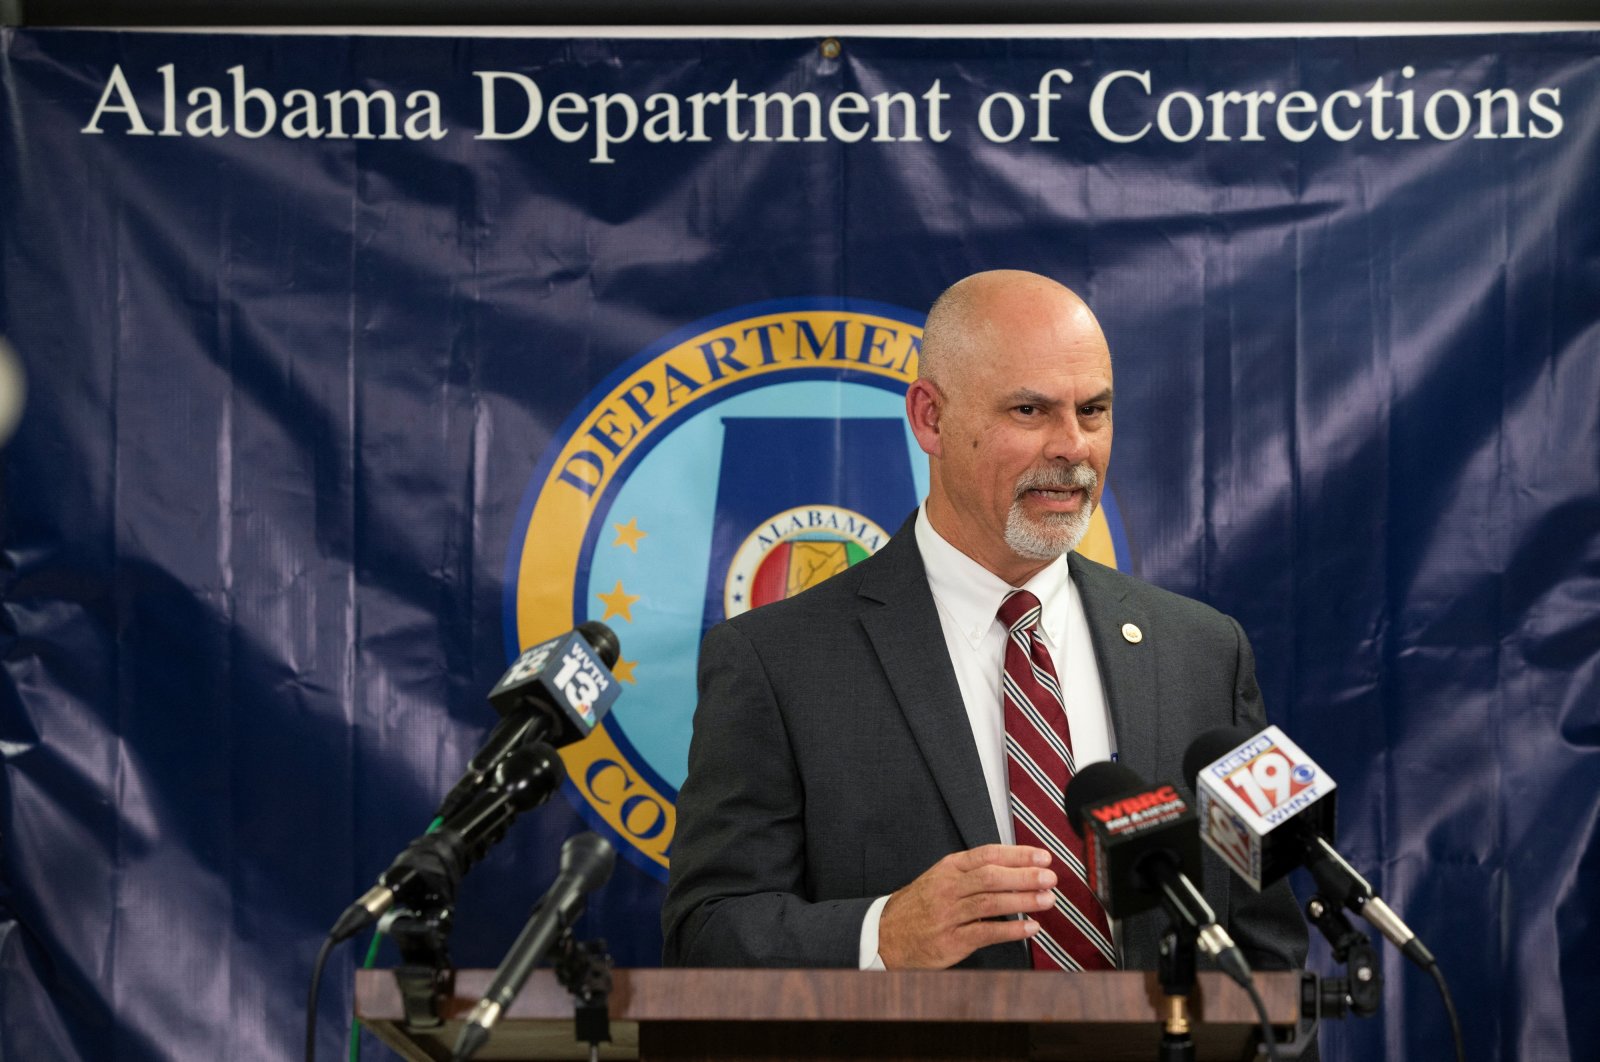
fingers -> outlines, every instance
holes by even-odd
[[[983,947],[1025,940],[1036,934],[1040,928],[1039,922],[1025,918],[1000,921],[981,921],[962,926],[956,932],[960,947],[965,950],[962,959]]]
[[[954,853],[941,863],[949,863],[958,873],[956,895],[963,896],[981,893],[1006,892],[1053,888],[1057,882],[1055,873],[1047,869],[1050,861],[1049,853],[1043,849],[1026,846],[996,844]]]
[[[988,865],[960,875],[957,879],[957,896],[987,893],[1001,893],[1053,888],[1057,880],[1056,874],[1050,870],[1033,867],[1013,868]]]
[[[990,919],[1005,918],[1049,909],[1054,903],[1053,893],[1049,889],[1029,890],[1023,891],[990,892],[976,893],[956,901],[952,906],[952,923],[958,925]]]
[[[1048,850],[1032,846],[991,844],[951,854],[947,859],[954,861],[959,868],[966,871],[976,870],[983,866],[1016,867],[1048,867],[1052,861]]]

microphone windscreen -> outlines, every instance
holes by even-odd
[[[615,864],[615,852],[612,846],[598,835],[592,832],[585,832],[569,838],[563,845],[560,856],[561,874],[572,877],[580,892],[592,891],[609,879]]]
[[[576,627],[608,668],[613,668],[620,656],[620,645],[618,637],[612,629],[602,622],[595,620],[588,620]]]
[[[1183,778],[1190,790],[1195,791],[1199,771],[1247,741],[1253,736],[1252,732],[1241,727],[1224,727],[1208,731],[1195,738],[1186,751],[1183,760]]]
[[[1101,761],[1087,766],[1080,770],[1067,785],[1064,796],[1064,808],[1070,821],[1081,835],[1085,832],[1081,819],[1086,808],[1144,787],[1145,783],[1135,771],[1119,763],[1108,761]]]

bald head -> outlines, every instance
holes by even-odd
[[[1046,276],[1021,270],[994,270],[973,274],[951,285],[935,300],[925,321],[918,376],[943,388],[958,385],[974,367],[977,355],[1003,340],[1005,332],[1022,322],[1046,319],[1058,333],[1091,333],[1103,344],[1098,323],[1088,305],[1074,292]]]
[[[1110,456],[1112,387],[1110,353],[1094,315],[1076,294],[1049,278],[1028,272],[1004,270],[975,274],[955,284],[936,300],[925,325],[919,375],[907,391],[907,418],[919,445],[929,456],[930,486],[926,507],[927,518],[946,541],[1016,587],[1082,539],[1099,499]]]

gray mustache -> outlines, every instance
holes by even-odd
[[[1093,468],[1081,463],[1066,467],[1050,467],[1031,470],[1020,477],[1015,486],[1015,495],[1019,497],[1026,491],[1034,489],[1081,489],[1092,493],[1098,482],[1098,477]]]

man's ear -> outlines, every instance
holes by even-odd
[[[928,380],[919,378],[910,385],[906,395],[907,418],[913,434],[924,453],[935,457],[940,455],[942,446],[940,427],[944,398],[937,386]]]

